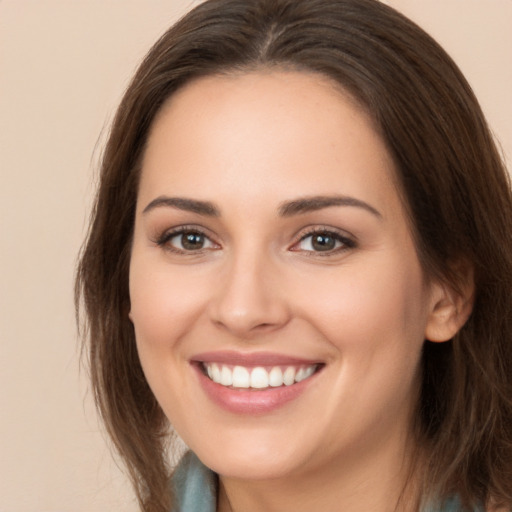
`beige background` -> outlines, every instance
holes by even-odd
[[[97,142],[100,133],[109,121],[131,74],[148,47],[175,18],[197,2],[187,0],[0,0],[0,419],[0,512],[136,512],[136,507],[123,475],[112,461],[86,391],[85,376],[78,371],[78,346],[73,319],[72,283],[75,260],[85,229],[88,207],[93,188],[92,174],[98,155]],[[512,148],[512,0],[391,0],[387,2],[403,11],[434,35],[454,57],[469,78],[510,163]]]

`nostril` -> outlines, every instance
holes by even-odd
[[[282,287],[277,287],[276,280],[262,279],[260,271],[264,263],[261,259],[256,262],[250,262],[240,259],[234,267],[230,267],[229,275],[219,276],[224,278],[219,284],[216,295],[211,298],[209,309],[210,320],[217,326],[227,330],[240,338],[250,337],[256,333],[268,332],[279,328],[287,323],[290,316],[286,297],[282,292]],[[267,267],[267,274],[271,271]]]

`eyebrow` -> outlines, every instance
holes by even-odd
[[[361,208],[369,212],[380,219],[382,218],[382,214],[372,206],[365,202],[354,197],[338,195],[332,196],[316,196],[306,197],[295,200],[282,203],[279,208],[279,215],[285,217],[301,214],[326,208],[336,206],[344,206]]]
[[[353,197],[336,195],[334,196],[309,196],[281,203],[278,209],[279,216],[284,217],[288,217],[336,206],[344,206],[362,208],[380,219],[382,215],[377,209],[365,202]],[[159,196],[148,204],[143,211],[144,214],[159,207],[168,207],[191,212],[204,216],[213,217],[220,217],[220,209],[212,202],[179,197]]]
[[[220,216],[220,211],[212,202],[177,197],[159,196],[148,204],[143,211],[144,214],[158,207],[168,207],[175,208],[180,210],[192,212],[203,216],[216,217]]]

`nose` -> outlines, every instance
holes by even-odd
[[[234,257],[219,276],[220,285],[215,296],[210,305],[210,318],[215,325],[240,339],[252,339],[259,334],[272,332],[285,326],[290,319],[290,313],[277,266],[270,258],[265,259],[261,255],[251,254],[252,255]]]

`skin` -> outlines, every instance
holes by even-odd
[[[218,510],[268,511],[339,510],[394,511],[415,449],[411,434],[412,415],[417,399],[421,350],[425,337],[437,342],[449,339],[463,322],[457,297],[438,284],[428,281],[422,272],[397,188],[392,159],[365,112],[346,94],[324,77],[306,73],[263,70],[246,74],[202,78],[185,86],[168,100],[153,125],[143,162],[136,216],[130,272],[131,311],[141,363],[150,386],[173,426],[200,459],[220,475],[221,485]],[[269,352],[322,361],[326,365],[297,399],[265,415],[236,414],[222,409],[206,396],[189,361],[196,353],[218,350],[233,350],[245,353]],[[334,194],[357,199],[370,207],[354,205],[333,206],[282,216],[281,204],[309,196],[330,196]],[[164,196],[213,202],[220,213],[214,217],[161,204],[147,210],[149,203]],[[202,250],[183,250],[179,234],[158,243],[169,230],[182,227],[206,233]],[[308,234],[311,228],[339,234],[349,242],[338,242],[332,251],[314,251]]]

